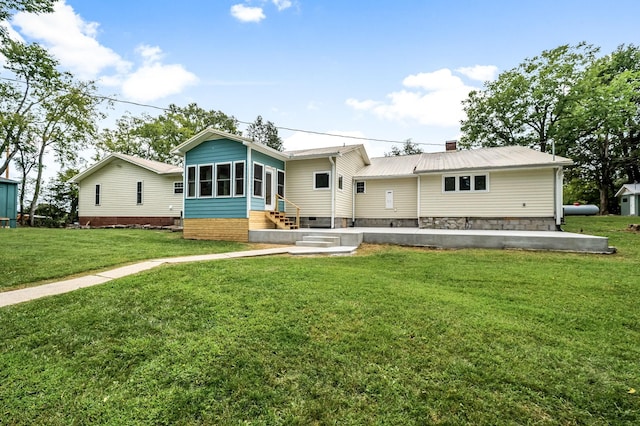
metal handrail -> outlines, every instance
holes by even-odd
[[[277,200],[282,200],[286,203],[290,204],[296,208],[296,225],[299,229],[300,225],[300,207],[294,203],[288,200],[284,197],[279,194],[276,194]],[[279,212],[279,201],[277,201],[276,204],[275,208],[276,212]]]

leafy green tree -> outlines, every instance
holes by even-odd
[[[50,153],[54,155],[60,165],[64,165],[75,161],[78,150],[83,149],[97,132],[96,122],[104,116],[98,109],[101,100],[96,95],[97,90],[93,82],[76,81],[71,74],[57,70],[57,61],[50,56],[46,50],[36,44],[26,44],[7,39],[0,48],[0,52],[6,57],[4,68],[11,72],[13,79],[0,82],[0,130],[4,143],[3,147],[9,149],[9,160],[19,154],[18,166],[22,173],[21,204],[24,213],[26,191],[31,195],[30,206],[30,219],[33,225],[33,217],[41,191],[45,156]],[[28,185],[33,172],[33,188]]]
[[[391,151],[384,154],[385,157],[396,156],[411,155],[420,154],[424,151],[415,143],[411,139],[407,139],[401,147],[394,145],[391,149]]]
[[[249,125],[247,129],[248,137],[254,141],[268,146],[279,151],[284,151],[283,142],[278,134],[278,130],[274,123],[270,121],[264,122],[262,116],[259,115],[253,123]]]
[[[171,154],[172,149],[201,131],[209,127],[235,134],[240,134],[235,117],[227,115],[220,111],[211,110],[207,111],[193,103],[185,107],[181,107],[171,104],[165,112],[156,118],[147,114],[137,117],[127,114],[116,121],[115,129],[105,129],[101,134],[96,146],[97,153],[96,158],[102,158],[112,152],[117,152],[168,163],[179,163],[180,159]]]
[[[598,49],[584,43],[575,46],[565,45],[543,52],[538,56],[526,60],[514,69],[501,73],[495,81],[487,82],[483,90],[472,91],[463,103],[467,118],[461,122],[463,135],[460,142],[462,147],[520,145],[536,148],[543,152],[548,152],[562,121],[568,118],[572,110],[574,100],[570,89],[582,78],[585,71],[593,61]]]
[[[78,213],[79,193],[77,184],[71,183],[70,180],[81,171],[77,168],[69,168],[58,172],[55,178],[50,179],[45,187],[43,198],[44,204],[47,208],[49,213],[46,214],[37,212],[35,213],[53,217],[56,223],[63,224],[72,223],[78,219]]]

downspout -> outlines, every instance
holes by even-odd
[[[336,183],[337,178],[336,173],[336,164],[333,157],[328,157],[331,164],[332,169],[331,170],[332,177],[331,194],[331,229],[335,229],[335,205]]]
[[[563,172],[562,167],[556,168],[555,177],[554,199],[555,203],[555,218],[556,230],[561,231],[562,220],[564,215],[563,212]]]
[[[251,159],[252,155],[252,150],[250,146],[247,146],[247,159],[246,172],[247,180],[245,183],[246,205],[246,218],[249,219],[250,217],[252,195],[253,187],[252,189],[253,181],[253,167]]]

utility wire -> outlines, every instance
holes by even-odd
[[[276,129],[331,137],[350,139],[384,143],[403,144],[408,140],[403,141],[375,138],[343,135],[332,133],[309,130],[280,126],[275,126]],[[116,103],[131,105],[145,108],[149,108],[167,112],[172,111],[168,108],[153,105],[131,101],[123,100],[109,96],[99,95],[87,95],[94,98],[100,99]],[[415,142],[411,140],[411,143],[415,145],[436,146],[442,146],[444,143]],[[26,84],[26,82],[20,80],[4,77],[0,77],[0,80],[3,80]],[[240,120],[236,118],[238,123],[249,125],[254,123]]]

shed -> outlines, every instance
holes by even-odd
[[[640,216],[640,183],[635,183],[631,184],[624,184],[616,194],[616,197],[620,197],[621,216]]]
[[[8,226],[11,228],[16,228],[17,210],[17,206],[18,182],[0,177],[0,218],[2,219],[0,222],[0,227],[4,227]]]

